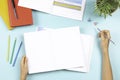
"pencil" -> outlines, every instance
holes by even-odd
[[[16,55],[12,66],[14,67],[18,56],[19,55],[19,51],[20,51],[22,44],[22,40],[20,44]]]
[[[16,44],[17,39],[15,38],[13,47],[12,52],[10,63],[11,65],[13,58],[14,52]]]
[[[8,63],[9,62],[9,58],[10,52],[10,34],[8,37],[8,46],[6,59]]]
[[[13,0],[12,0],[12,4],[14,12],[14,16],[15,16],[17,20],[18,18],[18,17],[16,9],[15,1]]]
[[[109,39],[111,43],[113,43],[115,46],[115,42],[110,39]],[[97,27],[96,27],[99,32],[101,32],[101,30]]]

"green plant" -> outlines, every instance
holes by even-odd
[[[101,17],[102,15],[106,18],[109,14],[111,16],[113,12],[117,10],[118,8],[119,6],[120,8],[120,0],[97,0],[96,3],[95,8],[95,12],[97,12]]]

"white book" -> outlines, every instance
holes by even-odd
[[[19,0],[19,1],[18,5],[24,7],[33,9],[44,12],[59,16],[60,16],[73,19],[78,20],[82,20],[84,12],[86,0]]]
[[[37,32],[35,32],[25,33],[24,36],[25,47],[26,55],[28,59],[29,72],[30,74],[33,73],[43,72],[56,70],[67,69],[77,67],[83,67],[85,66],[84,57],[82,49],[81,44],[80,32],[79,27],[71,27],[69,28],[64,28],[52,30],[45,30]]]

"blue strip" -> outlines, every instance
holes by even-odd
[[[64,0],[66,1],[75,3],[80,4],[82,4],[82,0]]]

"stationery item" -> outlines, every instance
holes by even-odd
[[[96,22],[92,23],[96,26],[98,25],[98,22]]]
[[[91,22],[94,21],[90,18],[89,17],[87,21],[89,22]]]
[[[15,38],[13,47],[11,57],[10,64],[12,64],[13,57],[16,45],[16,43],[17,39]]]
[[[83,19],[83,15],[85,7],[86,0],[82,0],[81,4],[80,2],[76,2],[75,0],[71,1],[72,0],[54,0],[52,13],[50,13],[56,15],[69,18],[77,20],[82,20]],[[66,4],[70,6],[71,4],[72,6],[71,10],[70,8],[64,7],[60,5],[55,5],[56,1],[57,3]]]
[[[25,8],[18,6],[18,1],[20,0],[8,0],[8,9],[9,13],[10,25],[14,28],[15,27],[29,25],[33,24],[32,14],[32,10],[27,8]]]
[[[14,0],[12,0],[12,4],[14,12],[15,17],[18,18],[16,10],[16,6]],[[9,0],[9,1],[10,1],[11,0]]]
[[[11,29],[9,30],[13,29],[10,25],[9,15],[8,10],[8,2],[7,1],[9,0],[0,0],[0,6],[1,6],[0,10],[0,14],[4,22],[8,29]]]
[[[110,39],[109,39],[111,43],[113,43],[115,46],[115,42]],[[97,26],[96,28],[100,33],[101,31]]]
[[[83,67],[74,68],[66,69],[67,70],[75,71],[82,72],[89,72],[90,64],[92,54],[94,42],[94,37],[89,35],[84,34],[80,34],[80,36],[82,44],[81,46],[82,46],[84,57],[85,62],[85,66]],[[53,30],[55,29],[45,28],[38,27],[37,30],[37,31],[46,30]]]
[[[18,56],[19,54],[20,48],[21,50],[22,43],[22,41],[20,44],[16,55],[12,66],[14,67]]]
[[[84,55],[85,65],[84,67],[81,67],[66,69],[69,70],[81,72],[89,72],[90,68],[90,63],[93,50],[94,40],[93,36],[82,34],[80,34],[82,45]]]
[[[1,15],[1,3],[0,5],[0,17]]]
[[[10,34],[8,37],[8,44],[7,55],[6,60],[7,58],[7,62],[9,62],[9,58],[10,52]]]
[[[81,67],[85,66],[83,57],[83,52],[81,47],[81,43],[79,27],[72,27],[68,28],[64,28],[60,29],[50,30],[49,31],[45,30],[37,32],[35,32],[25,33],[24,36],[25,47],[26,55],[29,61],[28,60],[29,72],[30,74],[34,73],[50,71],[56,70],[67,69],[73,67]]]
[[[55,15],[69,18],[77,20],[82,20],[83,15],[84,11],[85,5],[86,0],[79,0],[81,1],[73,0],[19,0],[19,4],[17,5],[21,6],[37,10],[49,13]],[[42,5],[40,6],[37,5]]]

